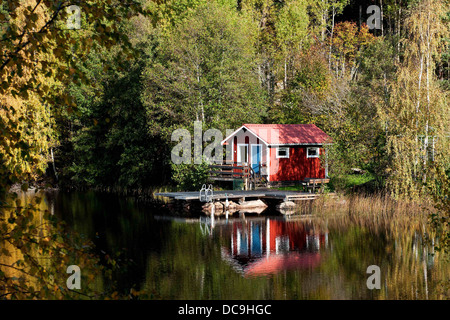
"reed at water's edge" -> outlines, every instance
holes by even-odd
[[[325,194],[317,199],[314,203],[313,207],[317,210],[317,214],[338,213],[346,212],[349,214],[355,214],[361,216],[372,216],[370,215],[380,216],[388,218],[394,218],[400,216],[417,217],[426,216],[434,210],[431,201],[425,200],[417,201],[402,199],[394,199],[386,194],[377,194],[363,195],[359,194],[345,195],[338,195],[334,197],[329,197]]]
[[[375,231],[379,231],[388,229],[400,235],[403,231],[410,230],[420,230],[424,237],[433,243],[437,235],[430,224],[430,215],[436,211],[431,202],[426,200],[420,202],[409,200],[397,200],[387,195],[375,194],[371,195],[352,195],[332,197],[323,196],[314,201],[312,211],[315,216],[328,219],[331,218],[337,221],[342,221],[342,225],[348,225],[348,222],[352,222]]]
[[[390,256],[397,263],[393,266],[386,265],[382,269],[385,281],[385,285],[391,289],[381,293],[380,299],[389,299],[392,294],[399,299],[400,292],[393,293],[391,288],[403,288],[410,287],[424,293],[426,298],[431,295],[432,291],[441,299],[448,299],[450,295],[450,274],[449,267],[450,257],[445,252],[435,250],[440,241],[441,234],[432,227],[430,218],[431,214],[437,212],[431,201],[423,200],[419,202],[408,200],[397,200],[385,195],[377,194],[373,195],[352,195],[331,197],[323,196],[313,202],[312,214],[328,226],[333,224],[334,234],[345,234],[351,228],[357,233],[365,234],[363,241],[370,241],[371,235],[382,234],[386,237],[386,247],[381,248],[385,255]],[[439,278],[448,280],[442,281],[439,285],[431,286],[430,279]],[[417,293],[412,291],[402,298],[415,300]],[[429,271],[432,265],[436,265],[433,272]],[[374,264],[381,263],[374,260]],[[390,290],[390,295],[386,294]]]

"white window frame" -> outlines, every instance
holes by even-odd
[[[249,156],[248,154],[249,144],[237,144],[237,162],[239,163],[243,163],[242,158],[241,150],[240,148],[241,146],[245,146],[246,148],[246,153],[247,151],[246,157],[247,155],[247,160],[249,160],[248,157]],[[250,161],[245,162],[247,163]]]
[[[289,158],[289,149],[291,148],[287,147],[277,147],[276,150],[276,156],[277,160],[279,158]],[[284,149],[286,151],[286,155],[284,156],[280,156],[279,153],[280,149]]]
[[[320,148],[318,147],[307,147],[307,158],[319,158],[320,156]],[[316,155],[309,155],[309,149],[316,149]]]

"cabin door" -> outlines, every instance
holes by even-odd
[[[252,145],[251,155],[252,159],[252,168],[255,173],[259,173],[260,169],[261,159],[261,154],[262,146],[260,145]]]

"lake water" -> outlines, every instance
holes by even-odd
[[[133,199],[92,192],[53,192],[46,195],[45,204],[50,212],[67,222],[69,228],[93,240],[98,255],[121,253],[122,268],[114,273],[115,284],[121,292],[128,292],[131,287],[150,293],[153,298],[165,299],[441,299],[443,290],[440,282],[449,279],[450,271],[448,263],[438,254],[434,254],[433,246],[423,241],[428,228],[425,220],[401,222],[389,224],[355,219],[341,214],[322,216],[305,216],[299,215],[288,217],[280,215],[236,214],[213,219],[203,216],[187,217],[180,212],[176,217],[157,206],[137,204]],[[369,289],[367,268],[372,265],[380,267],[380,289]]]

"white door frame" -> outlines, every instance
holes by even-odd
[[[260,161],[262,162],[263,159],[262,154],[262,144],[251,144],[250,153],[251,153],[251,157],[250,164],[254,164],[253,161],[253,149],[254,145],[256,147],[260,147]]]

